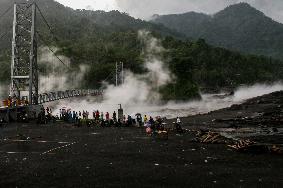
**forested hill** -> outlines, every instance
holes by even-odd
[[[200,13],[191,12],[177,15],[173,15],[155,16],[152,22],[162,24],[167,27],[175,30],[184,34],[188,37],[195,39],[202,38],[212,45],[223,47],[228,49],[235,50],[246,53],[269,56],[277,58],[283,59],[283,24],[274,21],[270,18],[266,16],[261,12],[252,7],[246,3],[241,3],[234,5],[232,5],[214,15],[207,15]]]
[[[108,12],[98,11],[76,10],[66,7],[52,0],[37,0],[39,6],[56,35],[56,39],[53,38],[38,14],[38,25],[37,29],[43,39],[50,45],[55,46],[59,49],[58,53],[69,57],[71,61],[71,65],[74,69],[81,64],[85,64],[89,66],[82,82],[81,86],[85,88],[97,88],[101,83],[115,68],[115,62],[124,62],[126,68],[137,74],[145,72],[142,65],[146,60],[143,55],[144,44],[138,37],[138,31],[142,29],[148,30],[152,32],[154,37],[159,39],[165,49],[163,55],[163,60],[174,74],[176,79],[160,90],[164,99],[177,99],[184,100],[199,96],[198,95],[200,87],[211,87],[219,89],[229,87],[234,88],[242,84],[253,84],[259,82],[270,82],[279,80],[283,78],[283,65],[281,61],[276,60],[264,57],[259,57],[251,55],[245,55],[209,45],[203,40],[197,40],[194,42],[184,39],[184,36],[165,27],[133,18],[126,14],[115,11]],[[9,82],[10,62],[11,32],[4,42],[0,42],[0,64],[1,68],[0,77],[0,82]],[[12,13],[0,20],[0,29],[9,30],[12,24]],[[0,5],[2,13],[14,2],[10,0],[0,0]]]
[[[80,38],[91,33],[93,35],[91,36],[112,33],[123,31],[146,29],[152,32],[160,34],[164,36],[173,36],[177,38],[184,38],[185,36],[169,29],[166,27],[148,22],[139,19],[135,19],[125,13],[117,11],[106,12],[102,11],[76,10],[66,7],[57,2],[53,0],[35,0],[45,16],[50,23],[54,32],[59,37],[65,39],[73,39]],[[11,11],[4,17],[2,17],[0,21],[1,31],[11,30],[12,24],[13,15],[13,11]],[[24,2],[27,0],[0,0],[0,14],[7,10],[8,8],[12,6],[14,2]],[[48,32],[38,12],[38,17],[37,21],[39,25],[38,29],[39,31],[48,33]],[[7,47],[7,43],[0,43],[0,47]],[[11,31],[8,35],[11,36]]]

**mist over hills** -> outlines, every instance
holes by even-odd
[[[203,38],[210,44],[221,47],[246,53],[269,56],[276,58],[283,59],[282,49],[283,51],[283,24],[274,21],[270,18],[266,16],[261,12],[246,3],[241,3],[232,5],[221,11],[213,15],[208,15],[194,12],[190,12],[183,14],[167,15],[157,16],[155,15],[152,21],[154,23],[158,23],[182,33],[188,37],[194,39]]]
[[[121,13],[117,11],[103,12],[105,11],[74,10],[64,6],[53,0],[36,0],[37,3],[56,36],[56,40],[51,34],[38,14],[37,29],[44,41],[51,46],[55,46],[58,50],[58,54],[66,56],[70,59],[71,68],[75,70],[82,64],[89,66],[81,84],[81,88],[96,88],[101,86],[101,81],[105,79],[115,68],[115,62],[124,62],[125,68],[137,74],[141,74],[147,71],[143,68],[146,60],[143,54],[145,46],[138,36],[139,30],[147,30],[151,32],[153,37],[160,41],[165,50],[161,55],[161,58],[175,76],[172,82],[161,88],[159,90],[165,100],[177,99],[178,100],[185,100],[199,96],[199,88],[214,88],[218,89],[227,88],[234,88],[242,84],[253,84],[259,82],[271,82],[279,80],[283,78],[283,64],[281,61],[265,57],[261,57],[253,55],[246,55],[210,45],[203,40],[198,38],[206,34],[199,33],[199,29],[210,23],[210,21],[218,17],[219,23],[232,21],[230,30],[238,29],[233,19],[222,15],[225,11],[214,16],[215,18],[202,14],[194,13],[188,13],[183,15],[189,24],[194,23],[195,27],[179,29],[154,23],[148,22],[133,18],[125,13]],[[0,82],[9,82],[11,43],[12,34],[9,32],[5,40],[1,40],[0,45],[0,66],[3,67],[0,77]],[[12,11],[0,20],[0,28],[5,30],[12,31]],[[0,13],[6,10],[15,1],[3,0],[0,3]],[[227,32],[224,38],[229,39],[230,32]],[[193,33],[194,36],[186,37],[187,33]],[[243,40],[238,44],[239,46],[248,41]],[[240,3],[239,10],[243,6],[248,6]],[[169,25],[173,26],[176,20],[174,20]],[[215,35],[213,35],[216,41],[217,33],[215,30]],[[250,36],[253,40],[256,41],[255,36]],[[246,11],[253,8],[245,8]],[[42,46],[46,45],[39,41]],[[161,16],[155,20],[162,19]],[[223,28],[224,32],[228,28]],[[221,40],[216,46],[221,44]],[[258,28],[254,28],[256,32]]]

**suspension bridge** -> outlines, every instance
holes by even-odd
[[[58,40],[51,27],[38,5],[34,2],[16,3],[7,10],[0,16],[3,16],[13,10],[12,44],[11,61],[11,76],[9,98],[0,109],[0,119],[2,113],[6,116],[16,116],[17,111],[26,108],[34,114],[35,114],[34,109],[42,108],[42,104],[54,101],[75,97],[94,96],[98,96],[103,94],[103,89],[70,89],[62,91],[45,91],[40,93],[39,83],[38,54],[39,41],[44,44],[62,65],[69,69],[69,67],[61,58],[56,55],[54,50],[48,45],[41,35],[36,26],[37,20],[37,14],[39,13],[41,19],[44,23],[52,36],[53,40]],[[123,83],[123,63],[116,63],[116,70],[107,77],[105,81],[112,75],[115,74],[116,86]],[[9,31],[0,35],[0,39],[5,37]]]

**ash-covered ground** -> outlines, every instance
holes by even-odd
[[[28,124],[11,124],[0,128],[0,187],[142,187],[279,187],[283,187],[283,157],[279,154],[265,152],[259,153],[249,152],[239,152],[229,147],[224,143],[204,143],[196,142],[196,132],[200,130],[210,130],[218,133],[226,138],[235,140],[248,139],[267,146],[276,145],[282,148],[283,140],[283,92],[278,92],[253,99],[241,105],[235,105],[229,108],[201,115],[183,118],[183,127],[188,130],[183,134],[179,134],[170,131],[168,141],[147,136],[144,129],[134,127],[126,128],[76,127],[62,123],[44,125]],[[174,120],[168,120],[169,125]]]

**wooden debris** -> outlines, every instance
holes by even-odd
[[[240,140],[231,145],[228,145],[228,147],[232,148],[238,151],[242,151],[241,150],[243,151],[247,149],[249,147],[255,144],[256,143],[249,140]]]
[[[196,137],[195,141],[200,143],[213,144],[227,144],[228,147],[239,152],[253,153],[255,154],[266,153],[279,154],[283,154],[283,150],[279,147],[275,145],[260,144],[250,140],[249,139],[237,140],[230,139],[220,135],[220,134],[215,132],[209,131],[205,131],[201,130],[196,133]]]
[[[271,146],[266,144],[261,144],[248,140],[239,140],[239,141],[232,145],[229,145],[227,146],[239,152],[253,153],[256,154],[266,153],[279,154],[283,154],[283,152],[279,147],[275,145]]]
[[[208,131],[204,131],[200,130],[202,131],[198,131],[196,136],[198,137],[194,140],[201,143],[221,144],[227,144],[232,143],[232,139],[229,139],[225,137],[220,135],[219,133]]]

